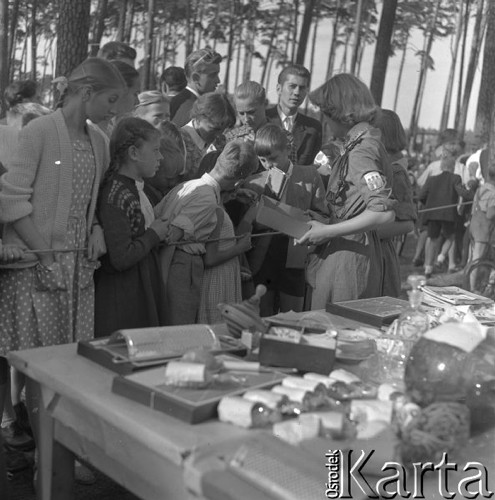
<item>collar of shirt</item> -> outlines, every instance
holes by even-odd
[[[188,90],[192,93],[197,97],[199,97],[200,96],[198,92],[194,89],[188,85],[186,87],[187,91]]]
[[[297,112],[293,115],[287,115],[282,111],[280,106],[278,104],[277,109],[281,122],[286,130],[292,131],[297,114]],[[288,127],[286,126],[288,123]]]
[[[192,120],[182,127],[182,129],[188,133],[196,146],[203,152],[207,151],[208,145],[201,137],[194,127],[193,120]]]
[[[221,190],[220,186],[216,180],[208,173],[204,173],[201,179],[204,183],[213,187],[215,191],[215,195],[219,204],[221,204]]]
[[[346,147],[355,140],[362,136],[365,132],[371,128],[370,124],[366,122],[360,122],[352,127],[348,132],[345,138],[344,148],[345,147]]]

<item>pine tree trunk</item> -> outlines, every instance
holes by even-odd
[[[370,90],[377,104],[381,105],[388,63],[391,52],[391,43],[397,7],[397,0],[384,0],[382,10],[379,29],[375,49],[372,73],[370,84]]]
[[[135,4],[134,2],[130,2],[127,9],[125,26],[124,37],[124,42],[130,44],[131,42],[131,36],[134,22],[135,8]]]
[[[60,0],[59,5],[60,9],[58,22],[57,37],[56,76],[63,75],[68,76],[72,70],[86,58],[88,53],[88,36],[90,24],[90,0],[79,0],[75,2],[71,0]]]
[[[271,30],[267,53],[264,64],[260,81],[262,86],[263,86],[267,76],[269,64],[271,60],[274,45],[278,31],[279,22],[282,16],[283,0],[279,0],[279,10]]]
[[[299,4],[300,6],[299,0],[294,0],[294,21],[292,38],[293,40],[291,59],[291,63],[294,63],[296,55],[297,45],[298,24],[299,14]]]
[[[256,32],[256,4],[252,3],[251,2],[250,7],[249,17],[247,23],[247,27],[245,39],[245,57],[244,64],[243,81],[247,81],[251,79],[252,62],[254,50],[255,46],[254,47]]]
[[[126,22],[127,4],[127,0],[120,0],[120,5],[117,31],[116,38],[117,41],[123,41],[124,39],[124,35]]]
[[[356,12],[354,30],[354,41],[351,60],[351,67],[350,71],[352,74],[356,74],[356,69],[358,53],[359,48],[360,44],[361,22],[362,12],[363,0],[357,0]]]
[[[153,57],[153,38],[154,26],[155,4],[155,0],[148,0],[148,6],[145,33],[145,52],[143,72],[141,83],[141,92],[150,88],[151,72]]]
[[[19,8],[20,0],[14,0],[12,7],[12,11],[11,15],[8,39],[8,55],[9,61],[15,61],[16,41],[16,36],[15,36],[18,23]],[[9,64],[9,74],[8,79],[12,80],[14,77],[15,64]],[[8,14],[7,19],[8,21]]]
[[[453,46],[451,53],[451,62],[444,100],[440,125],[439,130],[441,131],[447,128],[450,113],[452,94],[454,83],[456,63],[458,55],[458,51],[462,32],[463,22],[463,12],[462,7],[459,10],[456,23],[456,27]]]
[[[419,119],[420,111],[427,73],[428,67],[428,59],[434,39],[434,29],[438,15],[439,10],[442,0],[436,0],[434,13],[431,19],[428,33],[425,38],[425,43],[422,60],[419,79],[411,119],[409,130],[410,134],[410,139],[414,145],[414,143]]]
[[[242,19],[241,22],[239,33],[242,35],[239,37],[237,48],[236,66],[235,87],[237,87],[239,83],[240,70],[241,58],[241,50],[243,43],[242,38],[243,26],[244,22]]]
[[[487,25],[483,55],[483,62],[480,88],[478,98],[475,129],[475,134],[480,146],[486,143],[490,140],[491,154],[492,162],[494,152],[493,133],[490,139],[490,132],[494,125],[492,118],[492,112],[495,102],[493,89],[495,88],[495,3],[489,0],[488,4]]]
[[[466,125],[468,109],[476,70],[479,58],[481,44],[486,28],[486,16],[483,15],[485,5],[484,0],[477,0],[477,11],[471,46],[471,53],[467,71],[462,104],[459,119],[458,131],[461,137],[464,137]]]
[[[226,69],[224,83],[224,87],[227,95],[229,91],[230,76],[232,64],[234,44],[235,30],[235,15],[237,11],[237,0],[231,0],[230,7],[229,30],[229,35],[228,44],[226,65]]]
[[[329,53],[327,67],[326,76],[325,80],[327,80],[331,77],[333,70],[337,42],[338,32],[340,25],[340,16],[341,0],[337,0],[336,8],[336,12],[335,19],[333,25],[332,38]]]
[[[393,110],[396,111],[397,109],[398,97],[402,79],[405,62],[407,51],[407,43],[409,39],[409,29],[406,34],[406,38],[403,51],[399,68],[399,70],[396,88],[394,100]]]
[[[8,35],[9,37],[8,0],[0,0],[0,95],[3,96],[5,90],[9,83],[9,59],[8,55],[9,47],[9,42]],[[5,110],[4,106],[0,106],[0,117],[5,117]]]
[[[37,8],[37,0],[32,0],[31,17],[31,79],[37,82],[37,41],[36,30],[37,22],[36,24]]]
[[[296,64],[304,65],[305,61],[305,58],[311,25],[312,24],[313,16],[314,11],[317,4],[317,0],[305,0],[305,7],[297,49],[296,58]]]
[[[462,92],[464,81],[464,68],[466,45],[467,34],[468,28],[468,22],[465,22],[463,28],[463,37],[461,50],[460,71],[459,70],[458,88],[456,104],[455,127],[457,129],[459,122],[460,111],[462,99]],[[470,8],[470,0],[464,0],[466,3],[466,7],[464,17],[467,20],[469,20]]]
[[[96,20],[95,27],[93,34],[91,46],[91,55],[96,56],[100,46],[101,41],[104,31],[107,14],[108,6],[108,0],[99,0],[97,10]]]

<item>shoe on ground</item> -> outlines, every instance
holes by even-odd
[[[75,462],[74,475],[75,481],[80,484],[85,485],[93,485],[96,481],[96,477],[94,473],[86,466],[77,460]]]
[[[16,416],[16,421],[19,427],[29,436],[33,437],[33,435],[29,420],[27,409],[23,401],[13,405],[14,412]]]
[[[412,262],[413,266],[416,267],[420,267],[422,266],[424,262],[420,259],[413,259]]]
[[[6,446],[15,449],[19,450],[28,451],[34,449],[35,445],[33,438],[24,432],[20,427],[17,421],[14,421],[1,428],[3,439]]]
[[[6,469],[8,473],[13,474],[29,468],[33,466],[33,461],[28,458],[24,453],[18,450],[11,448],[6,447],[5,451]]]

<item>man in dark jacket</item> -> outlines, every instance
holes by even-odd
[[[194,103],[199,96],[209,92],[214,92],[220,81],[219,77],[220,65],[223,56],[210,49],[201,49],[192,53],[187,57],[184,68],[188,86],[171,99],[170,109],[172,122],[180,128],[190,121],[190,113]]]
[[[319,121],[297,111],[304,101],[309,89],[310,73],[306,68],[300,65],[291,65],[284,68],[278,76],[277,92],[279,97],[279,102],[276,106],[267,110],[266,115],[269,122],[274,123],[285,129],[288,134],[289,142],[291,146],[291,159],[295,164],[302,165],[313,164],[315,157],[322,147],[322,126]]]

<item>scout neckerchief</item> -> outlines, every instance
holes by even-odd
[[[338,175],[337,187],[335,193],[329,190],[327,194],[327,198],[330,203],[335,206],[343,206],[345,202],[345,198],[344,195],[348,188],[348,183],[347,178],[349,166],[348,158],[349,154],[355,146],[362,142],[363,137],[367,130],[368,129],[362,131],[345,143],[343,152],[340,157],[337,158],[332,166],[332,171],[336,171]]]

